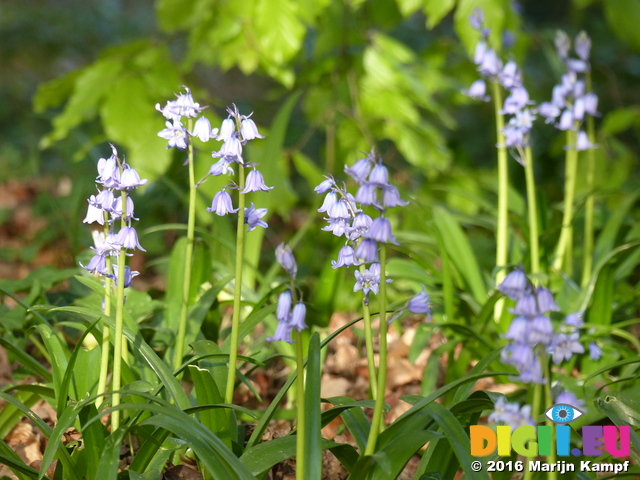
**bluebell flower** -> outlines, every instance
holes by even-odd
[[[135,228],[128,226],[123,226],[119,232],[116,239],[116,244],[126,249],[138,249],[142,251],[147,251],[140,246]]]
[[[362,213],[358,213],[355,217],[352,222],[351,226],[347,230],[347,236],[350,240],[354,241],[362,237],[367,237],[372,221],[371,217],[369,215]]]
[[[131,268],[127,265],[125,265],[124,274],[124,287],[127,288],[131,286],[133,277],[139,275],[139,271],[131,271]],[[113,267],[114,275],[107,275],[111,278],[115,280],[115,285],[118,286],[118,265],[114,263]]]
[[[276,259],[283,268],[294,280],[297,273],[297,263],[289,245],[284,244],[280,244],[276,249]]]
[[[598,96],[594,93],[590,92],[585,94],[582,98],[584,103],[584,108],[586,113],[592,116],[598,116],[599,114],[597,110],[598,104]]]
[[[576,141],[576,151],[583,151],[595,148],[598,146],[592,143],[591,142],[586,132],[581,129],[578,133]]]
[[[378,256],[378,247],[377,243],[373,239],[366,238],[361,240],[361,241],[357,246],[354,253],[356,258],[361,260],[365,263],[375,262],[379,261]]]
[[[516,316],[512,321],[507,332],[504,336],[505,338],[517,343],[525,344],[529,344],[528,340],[529,326],[529,322],[527,317],[521,316]]]
[[[559,311],[560,309],[556,303],[554,299],[553,294],[547,289],[543,287],[537,287],[535,293],[539,312],[544,313],[552,311]]]
[[[554,404],[561,404],[568,405],[583,411],[584,413],[585,408],[585,404],[584,400],[578,398],[572,393],[568,391],[564,391],[556,396],[555,399]]]
[[[80,266],[88,271],[91,275],[104,275],[108,274],[106,266],[106,257],[101,254],[95,254],[91,259],[87,266],[85,266],[80,263]]]
[[[354,250],[350,245],[346,245],[341,248],[339,252],[337,261],[332,260],[332,268],[336,269],[340,267],[347,266],[357,265],[360,263],[355,260]]]
[[[231,139],[235,131],[235,122],[232,118],[228,117],[222,122],[220,130],[217,139],[225,142]]]
[[[250,232],[259,226],[265,228],[269,227],[267,223],[260,219],[269,211],[265,208],[258,208],[257,210],[252,202],[250,208],[245,208],[245,215],[244,222],[250,227],[246,230]]]
[[[144,179],[142,180],[136,170],[132,168],[127,165],[125,167],[120,175],[120,180],[119,184],[116,188],[119,190],[124,190],[122,189],[130,190],[137,187],[142,186],[147,184],[148,180]]]
[[[191,135],[199,138],[203,142],[207,142],[213,135],[211,125],[209,121],[206,117],[202,116],[196,121],[194,127],[193,132],[191,132]]]
[[[477,30],[481,30],[484,22],[484,15],[483,10],[479,8],[475,8],[469,18],[469,21],[472,27],[473,28]]]
[[[533,349],[530,345],[523,343],[511,343],[502,349],[501,356],[502,361],[506,364],[514,366],[520,373],[518,379],[525,383],[545,384],[545,381],[542,374],[542,369],[539,360],[535,354]]]
[[[118,186],[119,182],[119,168],[116,156],[113,155],[106,159],[101,158],[98,163],[98,169],[99,175],[97,181],[107,188],[114,188]]]
[[[571,46],[571,41],[567,34],[564,31],[558,30],[555,37],[554,41],[558,55],[562,61],[568,58],[569,51]]]
[[[556,128],[563,131],[570,130],[575,130],[574,123],[573,114],[572,110],[566,109],[561,113],[560,119],[556,125]]]
[[[575,40],[575,50],[579,58],[584,61],[588,61],[590,57],[591,43],[589,36],[582,30],[578,35]]]
[[[330,219],[351,219],[351,214],[348,202],[343,198],[334,203],[330,207],[327,212]]]
[[[160,112],[169,120],[178,120],[183,116],[190,118],[194,118],[206,107],[200,107],[200,105],[194,101],[190,91],[185,85],[184,87],[186,93],[176,94],[177,99],[174,101],[168,101],[165,107],[161,109],[160,104],[156,104],[156,109]]]
[[[547,349],[547,352],[552,354],[552,359],[555,364],[560,364],[563,360],[567,361],[571,359],[574,353],[584,353],[584,347],[579,341],[579,334],[576,332],[568,334],[560,333],[554,335],[552,343]]]
[[[545,346],[551,345],[554,334],[553,330],[553,326],[549,317],[542,315],[537,315],[528,321],[527,342],[531,345],[539,344]]]
[[[355,292],[362,290],[366,296],[371,290],[374,294],[378,294],[379,288],[380,277],[373,272],[369,269],[365,269],[363,273],[357,270],[355,271],[356,283],[353,290]]]
[[[226,215],[229,213],[234,213],[239,210],[233,208],[232,201],[230,196],[224,189],[221,191],[216,193],[213,199],[211,208],[207,208],[207,212],[215,212],[217,215],[222,216]]]
[[[499,74],[502,68],[502,63],[494,50],[490,48],[487,48],[482,57],[481,61],[478,65],[478,71],[484,76],[494,77]]]
[[[299,332],[309,327],[305,324],[306,308],[305,303],[298,302],[293,308],[291,316],[290,323],[291,327],[297,329]]]
[[[337,193],[334,191],[330,191],[325,197],[322,205],[318,210],[318,212],[328,212],[331,207],[336,203],[337,203],[339,198]]]
[[[368,182],[376,186],[381,188],[389,185],[388,176],[389,178],[388,169],[381,163],[377,163],[373,168],[370,173],[368,178]]]
[[[486,102],[490,100],[490,97],[486,93],[486,84],[483,79],[479,79],[474,81],[468,89],[462,91],[463,94],[473,99],[482,101]]]
[[[112,218],[119,219],[123,217],[122,195],[120,196],[113,202],[113,207],[111,211]],[[124,218],[126,220],[130,219],[139,220],[134,217],[134,203],[130,196],[126,196],[126,212]]]
[[[228,161],[224,157],[210,167],[208,174],[214,176],[218,176],[223,174],[234,173],[233,169]]]
[[[166,128],[158,133],[158,136],[167,140],[168,140],[168,144],[167,148],[177,148],[181,150],[186,150],[188,147],[188,132],[182,125],[179,120],[175,119],[171,122],[167,121],[165,124]]]
[[[292,330],[293,328],[288,321],[279,321],[275,333],[273,337],[267,337],[266,340],[271,342],[276,341],[284,341],[291,344],[293,343],[291,336]]]
[[[318,194],[323,194],[329,191],[334,185],[334,181],[330,178],[326,178],[326,179],[319,184],[319,185],[314,188],[314,191]]]
[[[104,225],[104,214],[103,210],[95,206],[97,203],[95,195],[91,195],[88,201],[89,202],[87,213],[82,223],[86,223],[90,224],[96,222],[100,224],[100,225]]]
[[[494,412],[491,413],[488,418],[488,422],[509,426],[513,429],[527,425],[535,425],[534,421],[531,417],[531,405],[523,405],[521,409],[518,403],[508,403],[504,397],[500,397],[494,405]]]
[[[375,205],[377,202],[377,188],[375,184],[367,182],[361,184],[356,194],[355,201],[363,205]]]
[[[515,61],[510,61],[506,63],[501,71],[498,75],[498,80],[501,85],[507,89],[511,90],[522,85],[522,79],[517,65]]]
[[[541,313],[538,308],[536,296],[531,293],[526,293],[519,297],[516,302],[515,308],[509,310],[513,315],[527,316],[532,317],[537,315]]]
[[[426,320],[429,321],[431,317],[430,296],[426,292],[424,285],[423,284],[421,292],[415,295],[409,300],[407,304],[407,308],[411,313],[418,314],[427,314]]]
[[[589,354],[591,359],[595,361],[598,361],[601,357],[603,352],[602,351],[598,345],[594,342],[590,342],[589,345]]]
[[[508,274],[502,282],[496,287],[500,292],[506,295],[513,300],[518,299],[526,293],[528,288],[528,280],[523,269],[517,268]]]
[[[254,168],[254,169],[249,172],[247,176],[244,189],[241,193],[247,194],[245,193],[260,191],[269,191],[275,187],[267,187],[264,182],[264,178],[260,172]]]
[[[573,313],[566,316],[564,322],[568,325],[577,329],[578,328],[582,327],[584,323],[582,316],[582,312],[575,312],[577,313]]]
[[[509,96],[504,100],[503,109],[499,112],[502,114],[518,114],[529,102],[529,96],[527,90],[523,87],[517,87],[512,89]]]
[[[324,231],[330,231],[335,235],[339,237],[347,233],[349,226],[348,218],[335,217],[337,218],[329,218],[329,224],[321,229]]]
[[[344,172],[350,176],[356,183],[361,184],[365,182],[367,177],[371,171],[373,159],[372,155],[367,155],[367,157],[360,159],[355,162],[353,166],[349,167],[345,165]]]
[[[398,245],[398,243],[392,233],[391,225],[388,219],[384,217],[376,217],[372,222],[368,234],[368,238],[372,239],[380,243],[390,243]]]
[[[212,156],[226,159],[229,161],[234,161],[243,164],[244,162],[242,155],[242,145],[235,134],[223,143],[223,144],[219,151],[212,154]]]
[[[115,198],[112,189],[104,189],[95,197],[92,196],[90,199],[90,204],[94,197],[94,206],[103,210],[107,212],[111,212],[113,210],[115,202]]]
[[[558,106],[551,102],[544,102],[539,104],[536,110],[538,114],[545,118],[545,123],[553,123],[560,114],[562,110]]]
[[[398,206],[405,206],[409,204],[409,202],[405,201],[400,198],[398,189],[394,185],[389,185],[382,188],[382,201],[383,207],[388,208],[392,208]]]
[[[243,117],[241,124],[241,134],[244,141],[252,140],[256,138],[263,139],[265,136],[260,135],[256,126],[252,119],[248,117]]]
[[[276,318],[280,321],[288,321],[290,315],[292,300],[291,290],[286,290],[279,295],[277,306],[276,314]]]

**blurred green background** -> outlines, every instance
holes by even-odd
[[[328,173],[345,179],[342,169],[375,145],[412,208],[399,209],[396,221],[405,238],[421,239],[421,248],[404,248],[414,264],[393,263],[390,270],[403,268],[404,276],[428,285],[438,252],[428,229],[437,205],[453,212],[466,230],[484,272],[491,273],[494,257],[495,137],[491,106],[470,101],[459,92],[478,77],[470,57],[478,35],[467,22],[474,7],[483,7],[495,43],[512,36],[516,43],[500,52],[504,59],[515,58],[524,67],[525,83],[534,102],[547,101],[562,71],[552,42],[557,28],[567,31],[572,38],[582,29],[591,36],[594,91],[599,95],[597,229],[624,198],[640,186],[637,160],[640,94],[640,0],[509,1],[501,0],[139,0],[132,2],[113,0],[2,0],[0,14],[0,278],[20,278],[38,266],[73,267],[91,243],[89,228],[83,224],[87,197],[95,191],[96,160],[110,154],[111,141],[150,184],[134,197],[146,256],[135,254],[133,266],[141,271],[142,288],[164,288],[157,280],[166,270],[168,251],[179,234],[176,230],[149,232],[160,224],[186,222],[187,183],[183,152],[169,150],[157,134],[165,125],[154,104],[167,102],[182,85],[189,86],[215,127],[225,115],[224,107],[235,102],[243,114],[254,112],[253,118],[267,139],[250,146],[248,159],[259,163],[273,192],[252,197],[258,207],[269,207],[269,229],[251,232],[248,262],[270,266],[276,244],[296,238],[300,274],[311,291],[319,281],[339,289],[344,275],[328,268],[341,242],[324,231],[313,187]],[[543,208],[543,227],[559,222],[564,168],[563,136],[538,120],[532,139]],[[221,184],[215,178],[201,186],[198,223],[221,243],[212,262],[222,268],[232,260],[226,245],[233,244],[232,219],[215,217],[204,210]],[[525,245],[524,172],[514,160],[510,162],[512,224],[516,233],[512,259],[517,262]],[[217,142],[196,143],[199,179],[208,171]],[[543,248],[556,242],[557,230],[543,233]],[[624,227],[621,236],[637,221],[637,208]],[[578,185],[578,204],[589,193]]]

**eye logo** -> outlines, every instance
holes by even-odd
[[[585,414],[578,409],[569,405],[563,404],[558,404],[551,407],[545,412],[545,416],[554,422],[563,424],[568,423]]]

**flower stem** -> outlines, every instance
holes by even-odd
[[[239,327],[241,308],[242,278],[244,241],[244,223],[245,195],[241,192],[244,188],[245,178],[244,168],[240,164],[239,169],[239,203],[236,248],[235,271],[235,286],[231,334],[230,339],[229,368],[225,396],[225,403],[231,404],[233,399],[237,362],[239,335]]]
[[[496,266],[498,269],[496,276],[496,284],[500,284],[506,275],[504,267],[507,265],[508,255],[508,160],[505,137],[503,132],[504,128],[504,118],[500,112],[502,108],[502,92],[498,83],[496,79],[492,82],[493,88],[493,95],[496,123],[497,150],[498,170],[498,206],[496,240]],[[500,319],[504,306],[504,299],[500,299],[495,305],[494,312],[494,318],[497,323]]]
[[[124,294],[125,276],[126,252],[124,246],[120,248],[118,260],[117,294],[115,327],[114,338],[114,352],[113,369],[112,390],[116,392],[112,397],[112,407],[116,407],[120,404],[121,396],[119,392],[121,388],[121,371],[123,356],[123,343],[126,349],[123,333]],[[120,420],[120,410],[114,410],[111,417],[111,431],[114,432],[119,428]],[[122,190],[122,227],[125,223],[126,211],[126,199],[127,195],[126,190]]]
[[[365,343],[369,376],[370,390],[371,397],[374,401],[377,397],[377,376],[374,357],[373,342],[373,335],[371,318],[367,295],[363,295],[362,301],[363,307],[363,314],[365,329]],[[359,271],[364,272],[364,266],[362,264]]]
[[[386,248],[385,244],[380,244],[380,277],[379,290],[380,312],[379,341],[379,362],[377,388],[377,394],[371,426],[364,455],[372,455],[375,451],[376,444],[378,436],[383,426],[382,421],[387,373],[387,335],[388,327],[386,319]]]
[[[302,333],[296,330],[295,335],[297,371],[298,373],[296,381],[297,389],[297,400],[296,398],[297,410],[296,439],[296,480],[304,480],[305,466],[304,462],[305,458],[305,401],[304,397],[305,385],[304,376],[305,372],[304,367],[304,355],[302,337]]]
[[[101,350],[101,361],[97,392],[98,395],[102,395],[106,390],[109,363],[110,343],[110,327],[105,323],[103,327]],[[105,316],[109,317],[111,313],[111,278],[107,277],[105,279],[105,288],[104,307],[103,311]],[[112,266],[111,257],[107,255],[106,262],[106,267],[108,272],[112,272]],[[96,408],[99,408],[104,399],[105,398],[99,396],[96,400]]]
[[[178,331],[175,350],[174,367],[176,369],[180,367],[184,353],[184,344],[186,335],[191,285],[191,275],[193,258],[196,204],[196,195],[195,172],[193,143],[189,141],[188,149],[189,189],[189,203],[187,233],[187,243],[185,252],[184,275],[183,292]],[[189,119],[188,129],[192,131],[192,124],[193,120]]]
[[[584,243],[582,276],[581,285],[584,288],[588,285],[591,279],[591,273],[593,262],[594,236],[594,227],[593,223],[594,211],[594,204],[595,200],[593,191],[595,179],[595,150],[591,147],[587,152],[586,183],[587,195],[585,206]],[[587,134],[591,145],[595,144],[595,129],[594,118],[588,115],[587,122]],[[591,91],[591,77],[590,72],[587,72],[586,79],[587,91]]]
[[[541,359],[546,377],[546,382],[544,386],[545,396],[545,403],[547,408],[553,405],[553,399],[551,387],[551,372],[550,359],[544,354]],[[548,464],[556,464],[557,457],[556,454],[556,450],[552,448],[548,460]],[[548,480],[557,480],[557,472],[553,471],[548,473]],[[552,427],[552,445],[555,445],[556,440],[555,435],[555,429]],[[555,424],[547,418],[546,423],[547,426],[552,426]]]
[[[543,386],[539,384],[535,384],[534,389],[532,407],[531,415],[535,423],[539,414],[542,394]],[[535,457],[528,457],[525,463],[525,472],[523,480],[531,480],[533,473],[529,468],[529,462],[535,460]]]
[[[525,153],[525,170],[527,191],[528,211],[529,228],[530,238],[530,271],[533,275],[539,273],[540,268],[539,241],[538,235],[537,207],[532,152],[531,147],[527,146],[524,151]]]
[[[558,244],[555,259],[553,264],[553,268],[558,271],[563,270],[566,274],[571,275],[572,239],[573,206],[576,180],[578,153],[576,147],[576,142],[577,132],[574,130],[567,130],[567,146],[565,176],[565,193],[563,215],[561,235]]]

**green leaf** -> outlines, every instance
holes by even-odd
[[[296,454],[296,437],[292,435],[274,439],[264,443],[254,446],[243,453],[239,460],[257,477],[260,478],[273,466],[295,456]],[[321,449],[328,449],[338,458],[348,471],[353,467],[358,457],[358,453],[351,445],[345,444],[340,444],[322,438],[319,442]],[[321,474],[320,469],[317,474]]]
[[[60,270],[52,267],[44,266],[29,273],[24,279],[18,280],[0,280],[0,289],[15,292],[23,292],[31,290],[37,282],[41,289],[45,291],[50,289],[59,283],[74,277],[79,272],[76,268]]]
[[[470,453],[470,442],[469,438],[456,418],[448,409],[437,403],[432,403],[428,408],[429,412],[449,443],[458,460],[459,465],[458,468],[462,468],[467,476],[476,480],[490,479],[486,471],[474,472],[471,468],[473,458]]]
[[[431,1],[427,0],[423,2],[423,10],[426,16],[427,22],[426,21],[427,28],[431,29],[440,23],[445,16],[452,10],[455,4],[455,0],[449,0]]]
[[[216,404],[223,403],[224,399],[220,393],[219,389],[209,371],[195,366],[189,366],[189,370],[194,383],[194,387],[199,405]],[[231,450],[232,445],[231,440],[236,437],[235,424],[232,426],[229,421],[230,417],[226,411],[219,409],[209,409],[204,411],[200,412],[199,417],[202,424],[220,438],[225,445]]]
[[[23,350],[15,346],[4,338],[0,338],[0,345],[12,355],[15,359],[19,361],[21,365],[35,374],[44,378],[48,382],[52,382],[52,374],[35,359]]]
[[[62,391],[63,381],[66,371],[68,363],[66,345],[62,345],[61,341],[49,325],[37,325],[33,328],[39,333],[50,356],[52,363],[51,367],[53,380],[54,389],[56,393],[56,398],[58,398]]]
[[[322,465],[321,428],[320,389],[321,383],[320,339],[317,331],[311,337],[309,344],[308,359],[306,370],[304,400],[305,432],[304,452],[305,456],[305,479],[314,480],[321,480]]]
[[[482,277],[481,271],[470,244],[468,240],[460,226],[453,216],[446,209],[439,207],[434,208],[433,219],[435,225],[443,239],[446,239],[445,246],[448,255],[452,262],[465,280],[475,299],[479,303],[484,302],[487,296],[487,292]]]
[[[73,92],[62,113],[56,116],[53,121],[53,131],[41,140],[40,148],[46,148],[66,137],[70,130],[95,116],[99,104],[105,96],[121,76],[123,67],[123,63],[114,58],[103,58],[82,70],[78,75],[75,83]]]
[[[636,0],[608,0],[602,4],[605,11],[605,15],[613,33],[623,42],[636,51],[640,51],[640,32],[637,27],[640,20],[640,1]]]
[[[345,425],[354,439],[358,447],[361,451],[365,450],[370,430],[371,425],[369,421],[361,408],[350,408],[361,404],[361,402],[355,402],[351,397],[344,396],[326,399],[338,408],[346,408],[341,412],[341,416]],[[326,412],[330,412],[336,409],[331,409]]]

